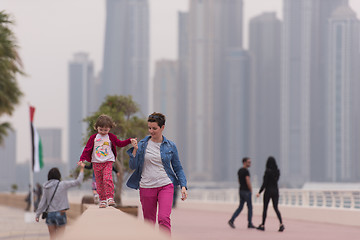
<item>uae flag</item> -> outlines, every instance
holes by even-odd
[[[32,106],[30,106],[30,122],[31,128],[32,148],[32,170],[35,172],[39,172],[43,167],[43,162],[42,145],[40,137],[33,123],[35,108]]]

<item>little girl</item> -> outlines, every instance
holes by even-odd
[[[133,141],[136,141],[136,139],[130,138],[126,140],[122,141],[118,139],[115,135],[109,132],[115,125],[110,116],[104,115],[100,115],[95,123],[94,128],[98,133],[91,136],[88,141],[83,151],[78,164],[79,166],[83,161],[87,161],[92,163],[95,176],[96,185],[100,200],[99,208],[105,208],[108,206],[114,206],[115,204],[113,197],[114,195],[114,186],[112,176],[112,165],[116,158],[117,154],[116,147],[123,147],[129,144]]]

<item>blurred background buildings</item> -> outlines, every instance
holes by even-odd
[[[190,0],[188,11],[178,12],[178,59],[159,59],[155,65],[154,76],[149,75],[149,6],[150,0],[107,0],[104,54],[102,70],[96,75],[92,61],[85,52],[76,53],[68,64],[69,84],[68,153],[63,154],[49,144],[44,151],[55,151],[45,157],[45,167],[54,164],[63,157],[69,158],[68,170],[74,167],[82,151],[86,125],[82,120],[97,109],[107,94],[130,95],[140,105],[142,118],[156,110],[167,115],[166,136],[176,142],[189,183],[214,182],[228,186],[237,186],[237,169],[242,166],[241,158],[248,156],[252,158],[251,177],[256,187],[261,183],[267,157],[271,155],[277,159],[281,172],[281,187],[300,187],[307,182],[360,182],[360,113],[359,80],[360,58],[359,19],[347,0],[283,0],[283,20],[279,19],[275,12],[264,12],[251,19],[248,28],[248,49],[244,48],[243,0]],[[16,156],[13,146],[17,133],[11,133],[5,144],[6,148],[0,148],[0,154],[10,159]],[[61,130],[38,130],[44,141],[57,141],[62,135]],[[11,170],[3,169],[8,174],[3,176],[9,181],[14,181]],[[9,169],[15,168],[11,164],[5,166]]]

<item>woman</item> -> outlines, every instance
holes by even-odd
[[[53,168],[49,170],[48,175],[48,181],[43,184],[43,194],[37,210],[36,211],[36,221],[39,222],[39,218],[42,213],[47,210],[48,214],[46,220],[50,236],[50,239],[55,239],[55,235],[60,234],[64,232],[67,221],[66,212],[69,208],[68,198],[67,195],[67,191],[70,187],[74,187],[80,185],[84,176],[84,172],[83,174],[85,164],[82,162],[80,172],[76,180],[61,181],[61,174],[58,168]]]
[[[264,203],[263,209],[262,224],[257,227],[258,231],[259,230],[265,231],[265,227],[264,227],[267,214],[267,210],[270,199],[272,199],[273,206],[278,218],[280,222],[280,226],[278,231],[281,232],[285,230],[282,220],[280,212],[278,209],[279,194],[278,185],[278,181],[280,176],[280,172],[277,166],[276,161],[274,157],[270,156],[267,161],[266,166],[266,168],[263,179],[263,183],[259,191],[256,196],[259,197],[262,191],[265,189],[265,191],[263,201],[263,205]]]
[[[149,221],[155,224],[156,218],[157,205],[159,205],[158,216],[158,223],[161,228],[171,233],[171,226],[170,217],[172,205],[174,188],[180,184],[181,188],[182,200],[187,198],[186,178],[178,156],[176,145],[171,141],[165,138],[162,134],[165,127],[165,115],[155,112],[148,117],[148,130],[150,135],[138,142],[132,142],[133,147],[127,151],[130,158],[129,164],[130,168],[135,170],[127,182],[128,187],[136,189],[140,189],[140,199],[142,207],[144,219]]]

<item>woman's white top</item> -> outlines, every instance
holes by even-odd
[[[151,138],[148,142],[147,148],[145,149],[144,164],[141,176],[140,185],[141,188],[152,188],[161,187],[170,184],[172,182],[165,171],[161,158],[160,147],[161,143],[152,142]]]

